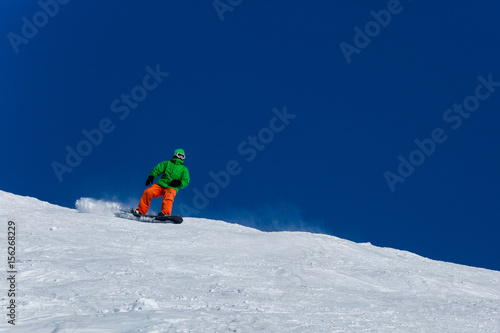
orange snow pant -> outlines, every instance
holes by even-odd
[[[165,214],[169,216],[171,215],[174,198],[177,192],[175,189],[162,187],[156,184],[153,184],[144,191],[139,204],[138,209],[139,212],[144,215],[148,212],[150,205],[151,199],[163,196],[161,211]]]

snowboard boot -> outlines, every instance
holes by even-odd
[[[131,209],[130,212],[134,215],[138,216],[143,215],[136,209]]]

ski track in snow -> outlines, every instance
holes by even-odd
[[[7,269],[7,220],[16,222],[17,291],[16,295],[17,311],[16,326],[8,325],[6,315],[0,327],[3,332],[315,332],[500,332],[500,272],[430,260],[408,252],[351,242],[331,236],[299,232],[264,232],[234,224],[198,218],[186,218],[181,225],[141,223],[107,215],[115,208],[96,210],[99,214],[83,213],[70,209],[0,191],[0,214],[5,230],[1,250],[5,276]],[[0,300],[5,310],[9,300],[5,281]]]

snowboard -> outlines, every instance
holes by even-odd
[[[141,222],[160,223],[170,223],[179,224],[183,222],[183,218],[182,217],[177,215],[165,216],[150,215],[134,214],[132,212],[124,210],[120,210],[120,212],[115,214],[117,217],[130,218],[141,221]]]

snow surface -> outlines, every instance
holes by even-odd
[[[16,293],[17,315],[15,327],[7,323],[8,280],[0,288],[1,305],[5,312],[0,328],[4,332],[292,332],[500,332],[500,272],[429,260],[408,252],[356,243],[326,235],[297,232],[264,232],[234,224],[198,218],[186,218],[181,225],[137,222],[111,216],[120,204],[84,199],[78,202],[79,211],[0,191],[0,215],[4,230],[1,242],[2,264],[7,277],[7,222],[16,222]]]

